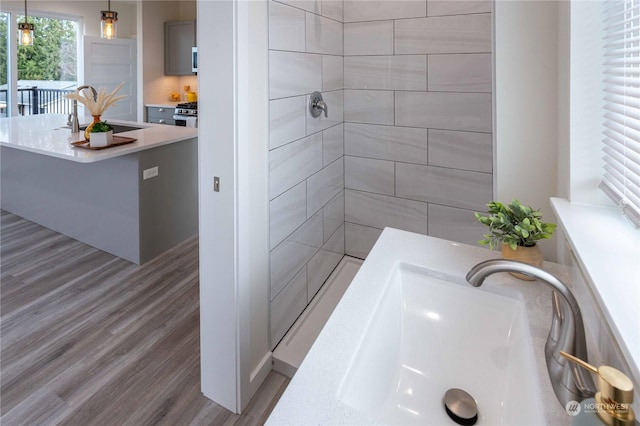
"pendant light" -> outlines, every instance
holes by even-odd
[[[18,23],[18,30],[19,44],[25,46],[32,46],[34,39],[34,29],[35,27],[33,23],[28,23],[27,6],[27,0],[25,0],[25,11],[24,22]]]
[[[117,30],[117,12],[111,11],[110,4],[110,0],[108,0],[108,11],[101,11],[101,38],[108,39],[112,39],[116,38]]]

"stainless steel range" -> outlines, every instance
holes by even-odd
[[[197,102],[190,102],[186,103],[181,103],[176,106],[173,117],[175,121],[175,125],[179,126],[188,127],[197,127]]]

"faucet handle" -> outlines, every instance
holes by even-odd
[[[595,396],[597,404],[598,415],[602,421],[609,425],[615,424],[620,425],[634,425],[634,413],[630,405],[633,401],[633,382],[621,371],[609,366],[603,365],[597,368],[590,364],[574,356],[563,351],[559,353],[566,358],[598,376],[598,386],[599,391]]]
[[[328,116],[328,105],[324,101],[321,93],[316,91],[311,94],[309,101],[309,111],[312,117],[316,118],[320,116],[323,111],[326,118]]]

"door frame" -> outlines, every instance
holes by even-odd
[[[201,367],[202,392],[207,397],[235,413],[242,411],[271,370],[271,352],[269,346],[268,144],[268,76],[267,55],[268,11],[267,0],[198,0],[198,19],[208,25],[198,25],[199,154],[200,310]],[[219,177],[219,191],[214,190],[214,177]]]

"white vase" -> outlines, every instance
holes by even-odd
[[[111,130],[107,132],[97,132],[91,133],[91,137],[90,142],[91,147],[103,147],[107,146],[111,144],[113,140],[113,131]]]

